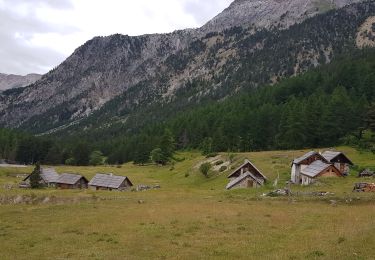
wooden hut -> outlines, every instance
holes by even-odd
[[[253,163],[246,159],[244,163],[232,172],[228,177],[230,181],[226,187],[228,190],[236,188],[249,188],[263,186],[267,179],[262,173],[259,169],[257,169]]]
[[[353,164],[351,161],[344,153],[336,151],[325,151],[322,155],[327,161],[334,164],[336,168],[340,170],[344,175],[349,175],[350,171],[350,165],[354,165]]]
[[[54,168],[41,168],[41,173],[40,175],[41,179],[40,183],[42,186],[51,187],[55,187],[58,177],[59,179],[59,174],[56,172]],[[31,174],[30,173],[23,181],[24,187],[26,187],[30,185],[30,178]]]
[[[88,184],[91,189],[98,190],[124,190],[133,186],[132,182],[127,177],[123,176],[116,176],[112,174],[96,174],[94,177]]]
[[[311,184],[315,182],[317,178],[322,177],[340,177],[344,176],[342,172],[336,168],[333,164],[324,162],[320,160],[317,160],[312,163],[306,167],[302,168],[300,173],[301,179],[301,184],[303,185],[307,185]]]
[[[56,186],[57,188],[66,189],[86,189],[88,186],[88,180],[83,176],[75,174],[71,174],[65,173],[60,175],[56,182]]]
[[[329,163],[323,156],[318,153],[314,151],[311,151],[293,160],[292,164],[291,177],[291,181],[296,184],[301,184],[302,182],[301,172],[303,169],[307,167],[314,162],[318,160],[319,160],[325,163]]]

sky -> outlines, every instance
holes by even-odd
[[[200,27],[227,7],[234,0],[0,0],[0,73],[25,75],[29,73],[37,73],[44,74],[61,63],[77,48],[88,40],[96,36],[105,36],[117,33],[132,35],[139,35],[153,33],[165,33],[180,29]]]

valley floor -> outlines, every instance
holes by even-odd
[[[177,156],[183,160],[169,167],[124,165],[120,168],[116,167],[56,167],[58,172],[78,172],[90,179],[96,172],[110,172],[127,176],[136,184],[160,185],[162,189],[139,192],[117,192],[43,189],[37,191],[16,189],[9,186],[18,183],[20,174],[30,172],[32,168],[0,168],[0,259],[212,259],[375,259],[375,193],[352,193],[353,183],[361,181],[353,175],[347,178],[325,180],[319,185],[308,187],[291,187],[295,195],[288,197],[265,197],[261,195],[274,189],[271,184],[260,189],[225,191],[228,172],[211,174],[210,178],[203,177],[197,170],[197,166],[204,158],[197,153],[182,153]],[[292,159],[305,151],[286,151],[238,154],[236,164],[240,164],[242,159],[249,157],[272,181],[280,175],[279,188],[283,187],[289,176],[289,164]],[[356,164],[362,167],[375,167],[374,154],[361,153],[350,148],[341,147]],[[335,194],[323,197],[305,195],[312,191],[328,191]]]

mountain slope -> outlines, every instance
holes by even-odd
[[[161,107],[176,111],[190,105],[198,103],[206,98],[219,99],[232,94],[244,87],[256,87],[260,85],[277,82],[281,78],[295,75],[320,64],[328,63],[334,57],[355,47],[355,40],[358,29],[368,17],[375,16],[375,4],[370,2],[354,5],[316,17],[311,18],[300,24],[290,26],[285,30],[276,29],[266,30],[267,25],[259,23],[260,28],[249,27],[246,23],[241,27],[233,27],[220,32],[211,32],[205,35],[204,29],[179,31],[164,35],[149,35],[134,37],[119,35],[95,38],[79,48],[62,64],[33,85],[21,90],[7,91],[0,96],[0,124],[10,127],[19,127],[38,133],[74,124],[78,128],[100,127],[104,124],[123,123],[128,122],[130,128],[145,114],[157,121],[162,111]],[[298,23],[305,18],[288,19],[288,25],[293,24],[292,20]],[[254,1],[235,1],[230,8],[237,4],[255,2]],[[273,17],[276,10],[272,9],[264,18]],[[280,7],[285,1],[274,1],[275,5]],[[302,2],[296,2],[296,6],[300,6]]]
[[[31,84],[35,82],[41,78],[41,75],[37,74],[29,74],[25,76],[16,75],[10,74],[4,74],[0,73],[0,91],[9,89],[16,88],[24,87]]]

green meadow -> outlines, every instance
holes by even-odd
[[[320,183],[309,187],[291,186],[293,195],[288,197],[268,197],[262,195],[278,188],[283,188],[289,177],[291,160],[307,151],[280,151],[237,154],[228,171],[222,172],[212,170],[207,178],[198,171],[199,164],[207,160],[197,152],[178,153],[174,164],[163,167],[154,165],[137,166],[132,164],[118,166],[80,167],[56,166],[58,173],[79,173],[90,179],[97,173],[102,172],[128,176],[133,184],[160,185],[162,189],[155,189],[141,192],[133,191],[122,192],[108,191],[43,189],[39,190],[20,189],[16,186],[22,179],[20,175],[32,172],[32,168],[0,168],[0,259],[237,259],[375,259],[375,193],[352,193],[353,184],[360,181],[375,182],[375,179],[359,179],[355,176],[360,168],[375,168],[375,158],[373,154],[346,147],[338,147],[356,164],[349,177],[343,178],[322,179]],[[233,168],[241,164],[245,158],[249,159],[269,178],[269,184],[259,189],[253,189],[226,191],[227,176]],[[333,194],[321,197],[310,194],[315,191],[327,191]],[[227,161],[230,156],[221,153],[217,160]],[[277,187],[273,187],[275,178],[279,179]]]

